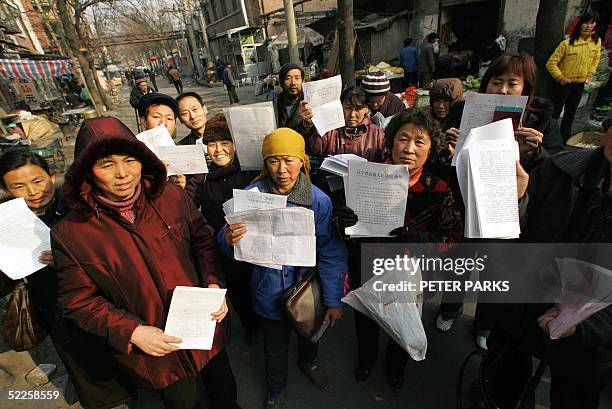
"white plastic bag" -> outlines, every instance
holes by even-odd
[[[393,340],[397,342],[416,361],[425,360],[427,348],[427,339],[421,319],[423,294],[420,290],[421,272],[419,268],[415,272],[392,270],[388,271],[381,275],[373,277],[357,289],[352,291],[341,300],[377,322]],[[381,290],[385,284],[404,284],[406,287],[405,291],[389,291]],[[410,291],[407,287],[411,282],[415,291]]]

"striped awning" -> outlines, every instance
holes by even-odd
[[[43,80],[70,73],[69,67],[73,63],[69,60],[40,60],[18,59],[0,59],[0,78],[5,79],[11,79],[15,78],[20,79],[39,80]]]

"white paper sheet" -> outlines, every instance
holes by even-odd
[[[156,148],[159,154],[160,159],[169,162],[168,171],[168,175],[181,174],[185,175],[209,173],[206,161],[205,151],[202,148],[203,145],[194,144],[194,145],[160,146]]]
[[[221,309],[226,293],[226,289],[178,286],[174,289],[164,332],[169,335],[181,338],[183,342],[175,344],[181,349],[211,350],[213,344],[216,325],[216,321],[212,319],[211,314]]]
[[[348,175],[348,162],[352,160],[357,161],[367,162],[366,159],[353,154],[340,154],[324,158],[320,168],[327,171],[335,174],[339,176],[343,176]]]
[[[234,205],[234,198],[232,197],[225,202],[224,201],[223,206],[224,214],[226,215],[231,214],[235,212]],[[260,192],[260,191],[257,187],[253,187],[249,189],[248,190],[248,191],[255,192]]]
[[[314,219],[314,214],[312,210],[300,207],[287,207],[289,208],[252,210],[225,215],[228,224],[242,223],[247,225],[247,232],[234,248],[234,255],[237,260],[268,266],[273,265],[280,269],[284,265],[311,267],[316,264],[316,241]]]
[[[282,208],[287,207],[287,196],[246,190],[233,189],[233,212],[240,212],[248,210],[265,209]]]
[[[349,161],[348,190],[347,206],[354,210],[360,220],[355,225],[346,229],[348,235],[375,237],[388,237],[390,232],[394,229],[404,225],[409,182],[409,174],[407,166],[401,165],[391,165],[357,161]]]
[[[0,242],[0,270],[13,280],[21,279],[45,267],[38,259],[42,251],[51,249],[50,240],[50,229],[28,208],[24,199],[20,198],[0,204]]]
[[[229,108],[223,110],[227,120],[233,140],[236,145],[236,150],[242,170],[259,170],[263,168],[263,161],[261,151],[263,141],[266,135],[270,133],[276,129],[276,120],[272,101],[265,103],[260,103]]]
[[[451,164],[455,167],[458,154],[462,151],[465,139],[472,129],[493,123],[499,116],[500,120],[505,116],[512,115],[512,111],[516,111],[517,116],[522,117],[528,98],[527,96],[518,96],[474,93],[466,96],[465,104],[460,125],[460,134],[455,149],[455,153]]]
[[[520,234],[517,194],[515,162],[519,159],[518,145],[514,138],[514,130],[510,119],[505,119],[484,126],[472,129],[466,138],[463,149],[457,156],[457,176],[463,199],[466,207],[465,236],[472,238],[517,238]]]
[[[345,126],[344,115],[340,98],[342,90],[342,83],[341,76],[338,75],[333,77],[321,80],[307,82],[303,83],[304,100],[307,101],[313,114],[313,122],[319,134],[322,135],[331,130]]]
[[[148,148],[159,157],[158,147],[165,146],[176,146],[170,134],[164,124],[158,126],[149,130],[144,131],[136,135],[136,138],[147,145]]]

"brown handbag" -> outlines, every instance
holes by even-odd
[[[329,323],[325,321],[326,308],[323,303],[321,285],[318,270],[314,268],[309,270],[307,274],[302,277],[298,276],[297,282],[286,290],[283,297],[286,312],[290,320],[298,333],[309,340],[314,343],[318,342],[323,335]]]
[[[2,326],[1,333],[3,338],[9,347],[16,351],[26,351],[31,349],[40,344],[47,337],[47,331],[41,324],[37,316],[38,312],[33,305],[25,282],[22,280],[16,283],[9,300],[5,306],[2,313]]]

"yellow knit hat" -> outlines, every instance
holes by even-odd
[[[264,160],[271,156],[291,156],[296,157],[302,160],[304,164],[304,172],[307,177],[310,178],[310,163],[308,155],[306,155],[304,138],[297,132],[289,128],[279,128],[267,135],[264,140],[262,146],[262,155]],[[265,165],[264,168],[259,176],[256,180],[262,179],[268,174]]]

